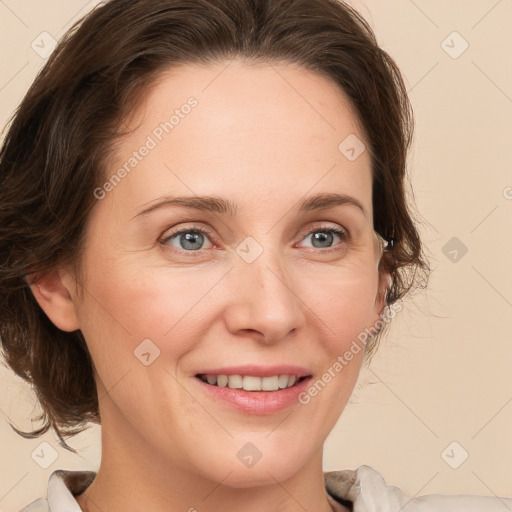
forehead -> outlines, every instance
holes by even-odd
[[[358,121],[347,98],[333,81],[293,64],[249,64],[235,61],[216,64],[180,66],[163,72],[142,97],[138,107],[124,120],[130,134],[119,142],[106,178],[126,163],[139,148],[150,147],[111,194],[119,198],[121,206],[135,213],[137,208],[163,195],[205,195],[231,198],[236,204],[241,197],[245,203],[264,205],[296,202],[306,195],[322,192],[336,192],[355,196],[371,214],[371,163],[367,150],[352,162],[340,149],[347,138],[364,140]]]

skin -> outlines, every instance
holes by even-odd
[[[60,266],[42,277],[31,289],[47,316],[62,330],[82,330],[96,366],[102,429],[102,460],[95,482],[77,499],[83,510],[143,510],[164,511],[207,510],[280,511],[346,510],[328,500],[322,473],[322,445],[342,412],[357,381],[364,351],[360,351],[314,399],[265,417],[238,412],[206,395],[194,376],[201,368],[245,364],[294,364],[306,367],[318,379],[349,347],[358,334],[375,323],[383,309],[386,280],[378,274],[373,242],[367,245],[373,225],[371,167],[368,151],[351,163],[337,148],[350,133],[365,141],[345,95],[330,80],[291,64],[251,64],[227,61],[218,65],[188,65],[165,72],[125,124],[132,132],[119,143],[107,173],[107,180],[169,115],[194,95],[199,104],[111,191],[95,205],[88,222],[87,243],[82,265],[86,285],[82,302],[72,269]],[[174,207],[162,208],[144,216],[136,214],[164,195],[216,195],[236,202],[239,211],[235,217]],[[349,250],[322,254],[307,233],[327,227],[346,228],[360,234]],[[364,206],[366,214],[354,206],[344,205],[299,215],[295,209],[301,198],[323,192],[349,194]],[[172,231],[193,226],[209,228],[197,257],[186,253],[178,238],[160,243]],[[150,339],[160,350],[160,357],[146,367],[133,354],[143,339]],[[236,247],[250,235],[264,250],[250,265],[237,254]],[[237,452],[249,441],[263,454],[258,463],[248,469],[237,457]],[[331,247],[344,243],[334,235]]]

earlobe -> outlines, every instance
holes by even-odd
[[[387,297],[388,293],[391,288],[393,280],[391,275],[389,272],[385,272],[380,275],[379,284],[379,290],[377,294],[375,305],[380,315],[383,311],[387,303]]]
[[[35,298],[39,305],[55,326],[64,331],[72,332],[80,328],[80,324],[71,292],[70,294],[69,286],[67,277],[69,276],[64,269],[55,268],[37,276],[28,283]]]

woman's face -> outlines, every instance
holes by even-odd
[[[105,186],[94,194],[100,197],[90,217],[83,266],[85,285],[84,301],[75,303],[78,320],[96,366],[104,440],[176,468],[238,487],[281,481],[320,457],[322,445],[347,402],[357,380],[363,356],[360,334],[378,320],[383,304],[377,268],[379,253],[372,226],[372,184],[369,152],[361,152],[363,136],[344,96],[331,81],[293,65],[223,65],[185,66],[164,74],[127,123],[132,132],[122,140],[108,166]],[[287,390],[244,391],[218,386],[227,380],[216,375],[232,376],[228,384],[273,388],[294,382],[283,375],[309,376]],[[341,194],[354,199],[348,202],[299,209],[304,200],[319,194]],[[186,195],[194,204],[162,202]],[[201,380],[200,374],[210,374],[210,384]],[[309,391],[320,378],[316,393]],[[198,201],[206,196],[217,201]],[[351,361],[343,355],[351,350]]]

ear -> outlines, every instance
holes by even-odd
[[[80,324],[71,292],[73,290],[69,284],[73,282],[70,274],[65,270],[61,268],[55,268],[37,276],[33,280],[28,283],[36,300],[45,313],[55,326],[64,331],[72,332],[80,328]]]
[[[379,316],[381,315],[386,305],[386,300],[388,292],[392,285],[392,277],[390,273],[382,271],[379,276],[379,287],[375,302],[375,310]]]

